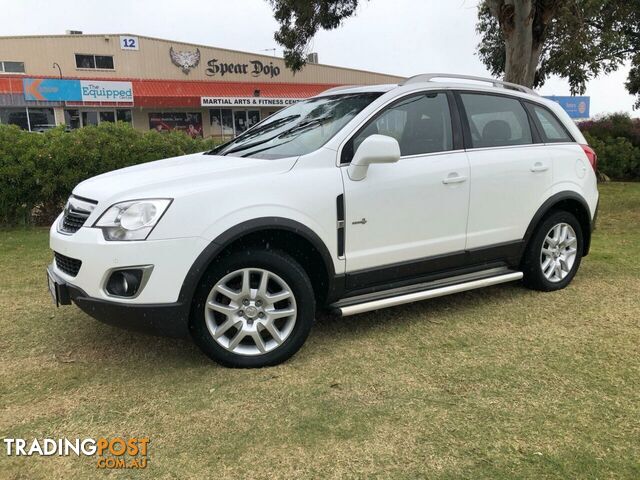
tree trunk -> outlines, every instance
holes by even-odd
[[[532,88],[535,80],[535,75],[541,54],[546,26],[551,16],[548,10],[533,0],[487,0],[492,15],[496,17],[500,25],[505,43],[505,71],[504,80]]]

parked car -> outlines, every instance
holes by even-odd
[[[258,367],[277,364],[291,357],[303,344],[320,308],[345,316],[520,279],[526,287],[541,291],[561,290],[571,282],[589,248],[597,210],[596,155],[561,107],[523,87],[491,79],[443,75],[455,81],[433,81],[442,75],[427,74],[412,77],[401,84],[335,88],[276,113],[214,151],[161,160],[100,175],[78,184],[49,234],[55,260],[48,269],[49,286],[57,304],[74,304],[103,322],[175,336],[191,336],[205,353],[221,364],[234,367]]]

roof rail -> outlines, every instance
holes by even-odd
[[[319,93],[318,95],[322,95],[330,93],[335,93],[340,91],[358,87],[359,86],[361,87],[362,85],[341,85],[343,86],[339,86],[331,88],[330,88]]]
[[[481,77],[457,74],[437,73],[429,73],[425,74],[421,74],[413,76],[400,83],[399,86],[422,82],[428,82],[435,78],[446,78],[468,80],[491,83],[495,87],[500,86],[504,88],[516,90],[525,93],[533,95],[538,95],[535,91],[527,87],[518,84],[512,83],[490,78]]]

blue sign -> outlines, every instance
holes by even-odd
[[[119,81],[85,80],[47,79],[28,79],[23,79],[23,88],[25,100],[50,101],[73,101],[96,102],[108,102],[112,103],[125,102],[132,103],[134,99],[132,83]]]
[[[23,88],[25,100],[52,101],[78,101],[82,99],[81,84],[79,80],[45,79],[23,79]]]
[[[546,98],[559,104],[571,118],[576,119],[590,118],[590,97],[586,96],[546,96]]]

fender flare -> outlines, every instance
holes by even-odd
[[[582,196],[575,192],[571,191],[563,191],[553,195],[546,200],[535,213],[527,229],[523,238],[524,249],[528,244],[537,226],[544,217],[559,203],[566,200],[575,200],[580,204],[586,213],[589,221],[588,226],[582,225],[583,232],[583,256],[587,255],[590,249],[592,226],[592,219],[593,217],[587,202]]]
[[[335,277],[335,270],[332,258],[327,247],[320,237],[312,230],[303,224],[287,218],[279,217],[262,217],[240,223],[227,230],[214,239],[200,254],[190,268],[183,282],[179,295],[179,301],[190,305],[195,291],[204,273],[212,261],[230,244],[248,234],[262,230],[281,230],[295,233],[309,242],[320,253],[328,275],[329,281]]]

